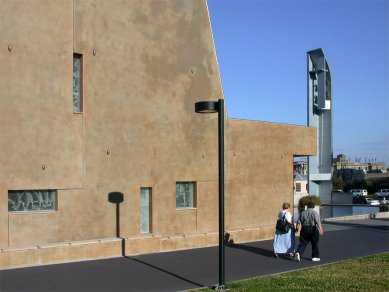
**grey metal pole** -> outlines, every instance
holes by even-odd
[[[216,290],[220,290],[225,291],[227,288],[225,284],[225,259],[224,230],[224,99],[218,99],[218,102],[214,101],[204,101],[195,103],[195,112],[204,114],[209,113],[214,113],[218,112],[218,154],[219,192],[219,258],[219,281],[218,285],[213,288]]]

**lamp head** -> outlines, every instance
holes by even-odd
[[[198,113],[206,114],[209,113],[217,113],[219,109],[219,103],[216,101],[203,101],[195,103],[195,112]]]

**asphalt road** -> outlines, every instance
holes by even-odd
[[[0,291],[128,291],[180,291],[208,286],[212,286],[218,282],[218,247],[197,249],[100,260],[71,263],[5,270],[0,271]],[[389,251],[389,219],[369,219],[333,222],[323,223],[325,234],[320,239],[321,262],[317,263],[312,262],[310,257],[311,247],[307,248],[300,262],[296,262],[287,258],[274,259],[271,240],[239,244],[233,244],[226,247],[226,262],[225,269],[227,282],[260,276],[281,273],[288,271],[337,262],[352,258],[365,256]]]

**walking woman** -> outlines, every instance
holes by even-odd
[[[293,221],[292,216],[290,212],[290,204],[286,202],[282,206],[282,211],[279,211],[278,218],[286,221],[291,224],[292,228],[291,227],[287,233],[281,232],[283,231],[276,230],[274,238],[273,246],[274,250],[274,256],[277,258],[279,254],[285,254],[289,256],[293,256],[295,247],[295,230]]]

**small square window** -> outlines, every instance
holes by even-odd
[[[73,112],[79,113],[83,111],[83,84],[82,75],[83,77],[82,55],[78,54],[74,54],[73,57]]]
[[[196,194],[196,183],[194,182],[177,182],[176,185],[176,208],[180,209],[181,208],[195,208],[197,204],[196,199],[197,201]]]

